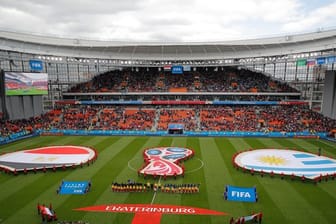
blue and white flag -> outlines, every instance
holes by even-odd
[[[322,175],[333,175],[336,171],[336,160],[334,159],[307,152],[293,150],[275,149],[259,149],[257,150],[247,151],[238,154],[235,158],[235,163],[239,166],[249,170],[257,171],[258,172],[271,173],[285,175],[293,175],[301,177],[303,176],[309,179],[313,179]]]

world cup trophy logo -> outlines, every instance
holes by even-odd
[[[175,147],[160,147],[156,148],[152,148],[144,150],[144,159],[146,164],[137,172],[144,175],[161,176],[173,176],[182,175],[184,172],[184,168],[179,165],[181,161],[185,160],[189,158],[194,155],[193,150],[185,148]]]

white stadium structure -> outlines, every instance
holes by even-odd
[[[336,29],[310,33],[280,36],[267,38],[213,42],[126,42],[104,41],[64,38],[5,31],[0,31],[0,68],[5,71],[18,72],[31,72],[30,60],[35,59],[43,63],[42,72],[48,73],[48,84],[49,94],[42,99],[44,106],[41,110],[47,110],[52,107],[54,101],[60,100],[68,89],[75,84],[90,80],[95,76],[108,71],[120,69],[127,67],[132,69],[143,68],[158,68],[159,72],[167,65],[176,65],[189,66],[192,71],[200,67],[206,67],[215,71],[226,66],[234,66],[260,72],[275,79],[286,82],[300,91],[300,96],[303,101],[309,102],[310,108],[327,116],[335,119],[336,115],[335,83]],[[17,117],[12,114],[12,118]]]

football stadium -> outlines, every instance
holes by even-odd
[[[156,224],[187,223],[200,224],[267,223],[278,224],[289,223],[312,224],[335,223],[336,181],[336,29],[327,29],[314,32],[252,39],[212,42],[124,42],[66,38],[13,31],[0,30],[0,217],[0,224],[32,223],[87,224],[117,223],[122,224]]]

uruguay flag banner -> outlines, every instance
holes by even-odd
[[[257,201],[257,197],[256,188],[254,187],[240,187],[227,185],[226,188],[226,199],[232,201],[252,202],[256,202]]]
[[[332,175],[336,172],[336,160],[332,158],[325,156],[302,151],[283,149],[256,149],[258,150],[246,151],[240,153],[235,157],[234,161],[239,167],[243,167],[248,170],[252,170],[256,172],[260,172],[277,174],[282,175],[293,175],[299,177],[305,176],[304,177],[312,180],[316,178],[321,176]],[[316,148],[316,153],[319,151]]]

